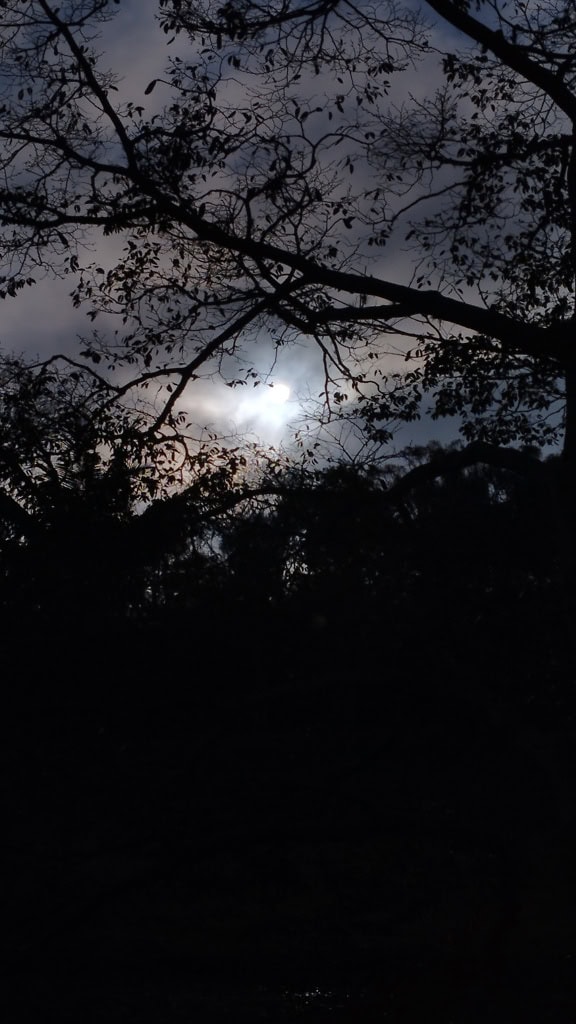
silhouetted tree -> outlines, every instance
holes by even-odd
[[[4,357],[0,366],[0,459],[2,546],[2,598],[5,614],[24,622],[26,630],[42,622],[71,628],[80,621],[98,631],[115,616],[138,615],[150,600],[146,595],[160,566],[186,547],[189,561],[198,522],[189,515],[162,515],[167,496],[173,489],[178,469],[169,440],[163,447],[146,443],[143,417],[110,401],[110,390],[104,380],[80,367],[54,363],[32,364],[20,358]],[[153,520],[163,521],[158,537]]]
[[[570,4],[552,3],[544,10],[490,0],[477,4],[432,0],[423,7],[460,36],[444,53],[434,50],[413,11],[384,3],[365,9],[335,2],[203,5],[167,0],[159,5],[161,26],[189,38],[189,55],[172,60],[164,79],[154,79],[138,100],[117,100],[113,77],[94,53],[93,39],[111,12],[105,0],[76,0],[60,6],[37,0],[26,6],[9,2],[2,9],[0,27],[6,35],[2,123],[4,186],[2,200],[3,245],[13,264],[3,289],[11,295],[29,282],[35,259],[79,276],[75,302],[88,302],[93,317],[101,310],[118,313],[127,327],[111,344],[96,335],[84,350],[88,358],[136,368],[134,381],[116,385],[119,398],[138,384],[161,386],[154,430],[182,429],[180,399],[199,374],[219,368],[231,384],[245,383],[257,374],[250,354],[246,370],[231,369],[230,357],[246,342],[272,337],[278,345],[308,334],[319,344],[333,403],[343,402],[350,386],[367,400],[368,417],[386,438],[392,422],[417,417],[423,394],[437,415],[462,416],[466,436],[501,443],[555,440],[565,429],[564,484],[557,497],[571,495],[571,399],[574,269],[574,27]],[[125,235],[123,258],[116,266],[82,265],[75,244],[89,231]],[[394,105],[393,95],[419,60],[439,82],[425,98]],[[405,285],[386,275],[387,255],[409,240],[413,248],[415,276]],[[384,359],[392,336],[408,362],[400,373],[389,373]]]

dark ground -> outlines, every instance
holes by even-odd
[[[69,637],[40,630],[5,644],[3,737],[4,833],[3,996],[10,1024],[50,1021],[112,1024],[211,1021],[373,1021],[460,1024],[525,1021],[567,1024],[576,1020],[576,835],[573,791],[576,722],[566,667],[542,687],[522,660],[522,686],[510,676],[514,654],[487,642],[463,653],[463,644],[393,641],[394,623],[387,621],[368,643],[351,624],[345,632],[319,623],[300,628],[248,620],[206,640],[206,624],[173,621],[173,627]]]

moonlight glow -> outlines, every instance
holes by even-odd
[[[286,384],[280,383],[276,383],[267,390],[267,395],[264,396],[265,400],[275,406],[284,404],[290,399],[290,389]]]
[[[262,384],[248,394],[244,394],[237,408],[236,415],[239,423],[256,430],[264,436],[283,432],[290,417],[293,413],[292,403],[290,402],[291,390],[287,384],[280,382],[275,382],[270,384]]]

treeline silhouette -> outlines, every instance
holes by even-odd
[[[1,541],[7,822],[8,894],[3,956],[9,981],[16,984],[21,1019],[174,1020],[383,1019],[402,1021],[568,1020],[572,989],[573,746],[574,742],[573,646],[569,591],[555,509],[545,489],[504,469],[468,467],[423,480],[397,502],[388,498],[396,476],[334,465],[307,479],[293,470],[235,494],[218,480],[200,496],[194,486],[141,508],[120,501],[122,473],[115,491],[63,487],[24,529],[6,506]],[[424,463],[430,451],[412,452],[413,462]]]
[[[560,682],[570,670],[571,639],[565,618],[571,583],[559,516],[549,488],[502,469],[476,465],[423,480],[398,501],[389,501],[396,474],[371,473],[344,465],[307,475],[291,472],[251,485],[222,485],[219,473],[197,485],[138,509],[121,497],[127,480],[113,463],[99,487],[60,485],[22,529],[11,508],[0,508],[2,566],[0,594],[7,649],[21,658],[31,648],[25,639],[33,634],[62,650],[62,679],[67,675],[66,648],[96,659],[110,632],[129,657],[121,672],[108,674],[118,692],[146,685],[138,676],[139,660],[164,662],[167,638],[171,666],[186,665],[192,652],[210,662],[212,645],[217,644],[219,658],[252,659],[250,675],[260,673],[263,651],[276,663],[263,671],[270,680],[307,674],[310,650],[321,651],[327,677],[355,664],[366,678],[383,661],[418,681],[436,658],[444,674],[487,670],[507,688],[545,692],[554,676]],[[305,641],[309,656],[281,657],[281,652]],[[423,464],[434,449],[409,453]],[[248,632],[255,647],[252,653],[242,644]],[[206,679],[192,689],[209,689],[214,683]],[[211,676],[227,676],[214,665]],[[551,477],[557,460],[549,459]]]

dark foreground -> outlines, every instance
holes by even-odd
[[[3,998],[10,1004],[8,1021],[150,1022],[326,1020],[416,1022],[536,1021],[568,1024],[576,1019],[576,843],[574,796],[575,708],[565,672],[542,687],[528,676],[515,686],[506,652],[490,674],[490,651],[478,645],[465,663],[462,650],[405,648],[404,660],[379,657],[386,638],[374,638],[371,659],[360,658],[362,637],[342,633],[339,650],[327,646],[322,622],[295,631],[273,621],[252,633],[244,622],[200,659],[193,630],[175,622],[172,634],[147,631],[88,637],[64,650],[64,640],[39,634],[16,657],[4,657],[6,705],[3,718],[5,901],[2,929]]]

